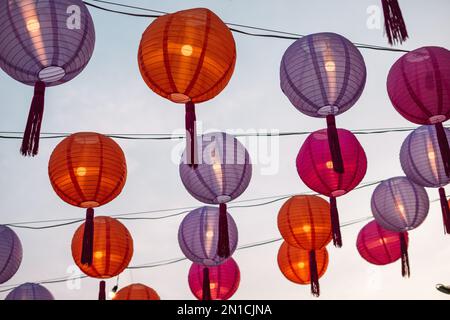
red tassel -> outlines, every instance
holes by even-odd
[[[99,285],[99,289],[98,300],[106,300],[106,285],[105,281],[101,280],[103,281],[100,281]]]
[[[202,300],[211,300],[210,281],[209,274],[209,270],[206,266],[203,270],[203,285],[202,296]]]
[[[448,202],[446,195],[445,190],[442,186],[441,188],[440,186],[439,191],[441,208],[443,217],[444,229],[444,234],[450,234],[450,210]]]
[[[387,35],[389,44],[400,43],[400,44],[408,39],[408,35],[406,27],[399,4],[398,5],[398,0],[382,0],[382,4],[384,13],[385,27],[385,31]]]
[[[338,248],[342,247],[342,239],[341,235],[339,217],[336,198],[332,196],[331,198],[330,196],[330,210],[332,229],[333,242],[334,246]]]
[[[309,252],[309,259],[310,273],[311,293],[316,297],[320,296],[320,290],[318,272],[317,268],[316,255],[314,250],[313,250]]]
[[[229,239],[228,229],[227,210],[227,205],[224,203],[220,203],[219,208],[220,211],[219,216],[219,237],[218,242],[217,255],[220,257],[227,258],[230,256]]]
[[[29,113],[20,151],[23,156],[33,156],[37,155],[39,147],[39,141],[42,119],[43,118],[45,90],[46,86],[44,82],[39,81],[35,83],[34,90],[34,94]]]
[[[327,118],[327,130],[329,146],[333,164],[333,168],[335,172],[339,173],[343,173],[344,171],[343,161],[341,151],[338,134],[336,126],[335,117],[334,115],[327,115],[326,120]]]
[[[439,147],[445,171],[447,177],[450,177],[450,154],[449,143],[447,139],[446,133],[442,123],[436,123],[435,126],[437,137]]]
[[[186,139],[186,153],[187,161],[188,165],[195,169],[197,167],[196,154],[196,121],[195,106],[193,102],[188,102],[185,106],[186,111],[185,114]]]
[[[81,264],[87,264],[88,266],[92,265],[93,255],[93,249],[94,227],[94,209],[88,208],[86,212],[86,216],[84,228],[83,241],[82,245]]]
[[[402,233],[399,233],[401,249],[401,254],[402,272],[402,276],[405,277],[410,277],[410,270],[408,252],[408,245],[406,239],[405,232],[400,232]]]

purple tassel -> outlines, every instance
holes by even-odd
[[[99,289],[98,300],[106,300],[106,285],[105,281],[101,280],[103,281],[100,281],[99,285]]]
[[[327,123],[327,130],[329,146],[332,159],[333,167],[334,171],[338,173],[344,173],[344,168],[339,139],[334,115],[329,115],[326,117]]]
[[[313,250],[309,252],[309,261],[310,273],[311,293],[316,297],[320,296],[320,292],[319,279],[317,267],[316,255],[314,250]]]
[[[408,37],[408,33],[406,27],[399,4],[398,5],[398,0],[382,0],[383,12],[384,12],[385,28],[386,36],[387,34],[389,44],[392,45],[399,42],[400,44],[405,41]]]
[[[209,273],[209,269],[206,267],[204,267],[203,272],[203,285],[202,296],[202,300],[208,301],[211,300],[210,281]]]
[[[444,228],[444,234],[450,234],[450,210],[445,191],[444,187],[440,187],[439,190],[441,209],[443,218]]]
[[[224,203],[220,203],[219,208],[220,213],[219,214],[219,237],[218,242],[217,255],[224,258],[228,258],[230,256],[229,239],[228,228],[227,209],[227,205]]]
[[[92,265],[93,257],[93,249],[94,227],[94,208],[88,208],[86,212],[86,216],[84,228],[82,248],[81,263],[89,266]]]
[[[332,196],[331,198],[330,196],[330,210],[332,229],[333,242],[334,246],[338,248],[342,247],[342,239],[341,235],[339,217],[336,198]]]
[[[406,233],[402,232],[400,233],[399,233],[401,249],[401,254],[402,272],[402,276],[405,277],[410,277],[410,270],[408,252],[408,247],[405,234]]]
[[[196,154],[196,123],[195,105],[191,102],[185,103],[185,126],[187,135],[186,136],[186,160],[189,166],[193,167],[194,169],[197,167]]]
[[[445,171],[447,177],[450,177],[450,154],[449,143],[447,139],[446,133],[442,123],[436,123],[435,126],[437,137],[439,147]]]
[[[39,144],[39,140],[42,120],[43,118],[44,106],[45,90],[46,86],[44,82],[39,81],[35,83],[34,90],[34,96],[31,105],[23,138],[20,152],[24,156],[35,156],[38,154]]]

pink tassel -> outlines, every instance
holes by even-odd
[[[100,281],[99,285],[99,289],[98,300],[106,300],[106,285],[105,281],[101,280],[103,281]]]
[[[39,146],[39,141],[42,119],[43,119],[44,105],[45,90],[46,86],[44,82],[39,81],[35,83],[34,90],[34,96],[31,105],[23,138],[20,152],[24,156],[36,156],[38,152]]]
[[[444,167],[445,172],[447,177],[450,177],[450,154],[449,143],[447,139],[446,133],[442,123],[436,123],[435,126],[438,143]]]
[[[227,210],[227,205],[224,203],[220,203],[219,208],[220,211],[219,216],[219,237],[218,242],[217,255],[220,257],[227,258],[230,256],[229,239],[228,229]]]
[[[311,292],[314,296],[318,297],[320,296],[320,292],[319,279],[317,267],[316,255],[314,250],[313,250],[309,252],[309,258],[310,274]]]
[[[405,234],[406,233],[403,232],[399,233],[400,238],[401,252],[402,273],[403,278],[404,277],[410,277],[410,270],[408,252],[408,247]]]
[[[203,270],[203,285],[202,296],[202,300],[208,301],[211,300],[210,282],[209,271],[209,270],[206,266]]]
[[[330,197],[330,210],[331,218],[332,230],[333,242],[334,246],[338,248],[342,247],[342,239],[341,235],[339,217],[336,198],[334,197]]]
[[[388,42],[392,45],[399,42],[400,44],[408,39],[408,35],[406,27],[399,4],[398,5],[398,0],[382,0],[382,4],[384,13],[385,27],[385,31],[388,38]]]
[[[327,121],[327,130],[329,146],[333,164],[333,168],[335,172],[340,173],[344,173],[344,168],[339,139],[334,115],[329,115],[326,117]]]
[[[196,154],[196,121],[195,106],[193,102],[188,102],[185,106],[186,111],[185,114],[185,120],[186,134],[187,132],[186,139],[186,153],[187,161],[188,165],[195,169],[197,167]]]
[[[84,228],[83,241],[82,246],[81,263],[89,266],[92,265],[93,257],[93,249],[94,227],[94,209],[88,208],[86,212],[86,216]]]
[[[444,228],[444,234],[450,234],[450,210],[448,202],[445,191],[444,187],[440,187],[439,190],[441,209],[443,218]]]

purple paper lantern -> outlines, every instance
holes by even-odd
[[[52,293],[43,286],[39,284],[33,283],[26,283],[17,287],[8,294],[5,300],[54,300]]]
[[[180,248],[188,259],[196,263],[203,265],[212,266],[219,265],[232,255],[237,246],[238,238],[238,233],[236,224],[230,214],[226,213],[227,222],[226,224],[227,228],[229,253],[226,257],[219,255],[218,250],[220,239],[220,233],[219,226],[221,214],[219,208],[206,206],[191,211],[183,220],[179,228],[178,237]]]
[[[21,263],[23,254],[21,242],[16,234],[13,230],[6,226],[0,224],[0,284],[4,283],[13,277],[17,271]]]
[[[43,113],[45,88],[62,84],[76,77],[85,67],[89,61],[93,52],[95,40],[95,33],[93,21],[87,8],[81,0],[25,0],[21,1],[0,1],[0,67],[9,75],[16,80],[35,87],[35,92],[28,119],[21,150],[23,155],[36,155],[38,150],[38,141]]]
[[[408,135],[402,145],[400,153],[400,159],[403,171],[410,180],[419,185],[425,187],[439,188],[440,200],[444,224],[444,229],[445,233],[450,233],[450,211],[445,191],[444,186],[450,183],[450,178],[446,173],[446,162],[441,155],[436,127],[432,126],[421,126]],[[447,141],[450,141],[450,130],[444,129]]]

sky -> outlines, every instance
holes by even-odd
[[[114,14],[90,8],[96,28],[96,45],[93,57],[86,69],[69,83],[47,90],[45,112],[42,132],[66,132],[95,131],[101,133],[178,133],[184,128],[184,108],[158,96],[146,86],[139,73],[137,62],[137,52],[141,34],[152,20]],[[434,288],[437,283],[450,283],[450,236],[444,236],[439,205],[436,201],[431,206],[427,220],[417,229],[410,232],[410,249],[411,279],[402,279],[399,262],[383,267],[371,265],[360,257],[355,247],[357,234],[365,223],[359,223],[342,229],[344,247],[339,249],[329,246],[330,261],[326,274],[320,279],[321,299],[444,299],[448,298]],[[277,39],[256,38],[235,34],[237,49],[236,69],[227,88],[216,98],[197,106],[197,117],[205,130],[245,130],[313,131],[324,128],[325,120],[312,118],[298,112],[279,89],[279,66],[283,53],[293,41]],[[386,46],[387,42],[382,29],[368,28],[367,21],[374,7],[382,3],[378,0],[301,0],[252,0],[180,1],[122,0],[123,3],[170,12],[197,7],[208,7],[225,21],[305,34],[329,31],[340,34],[355,42]],[[164,215],[163,209],[203,206],[184,189],[178,174],[178,161],[173,160],[174,151],[179,149],[180,141],[154,141],[116,140],[125,152],[128,168],[128,178],[124,190],[115,200],[95,210],[98,216],[155,210],[144,217]],[[54,192],[49,181],[47,167],[51,152],[60,140],[41,140],[40,154],[35,158],[24,158],[19,154],[20,140],[0,139],[0,223],[67,218],[84,218],[85,210],[65,204]],[[15,229],[22,242],[24,254],[20,269],[10,281],[0,287],[77,275],[70,249],[71,240],[78,224],[46,230]],[[386,77],[391,66],[402,53],[362,50],[368,73],[366,87],[359,101],[348,111],[337,118],[338,127],[350,129],[382,128],[412,126],[393,109],[386,91]],[[260,247],[237,251],[233,256],[240,267],[241,283],[233,299],[313,299],[308,286],[299,286],[285,279],[278,268],[276,258],[281,241]],[[305,135],[258,140],[261,148],[272,146],[271,164],[264,163],[257,151],[253,157],[254,167],[252,180],[248,188],[237,200],[309,192],[296,173],[295,159]],[[403,47],[410,50],[431,45],[450,48],[449,21],[450,2],[445,0],[404,0],[400,2],[410,37]],[[176,236],[183,216],[160,220],[124,221],[134,240],[134,255],[130,265],[138,265],[183,257]],[[119,286],[140,282],[153,287],[163,299],[195,299],[189,289],[187,278],[190,262],[185,261],[149,269],[126,270],[120,275]],[[389,133],[357,136],[368,157],[368,170],[363,182],[371,182],[403,175],[398,158],[400,147],[408,133]],[[276,202],[266,206],[230,209],[238,227],[240,245],[279,238],[276,220],[282,202]],[[15,81],[0,71],[0,131],[22,131],[27,117],[33,89]],[[338,200],[341,223],[370,216],[370,198],[375,186],[353,191]],[[98,280],[88,278],[74,283],[45,284],[57,299],[97,299]],[[437,189],[427,189],[431,201],[438,198]],[[113,288],[116,278],[107,281],[107,289]],[[252,141],[240,139],[247,147]]]

